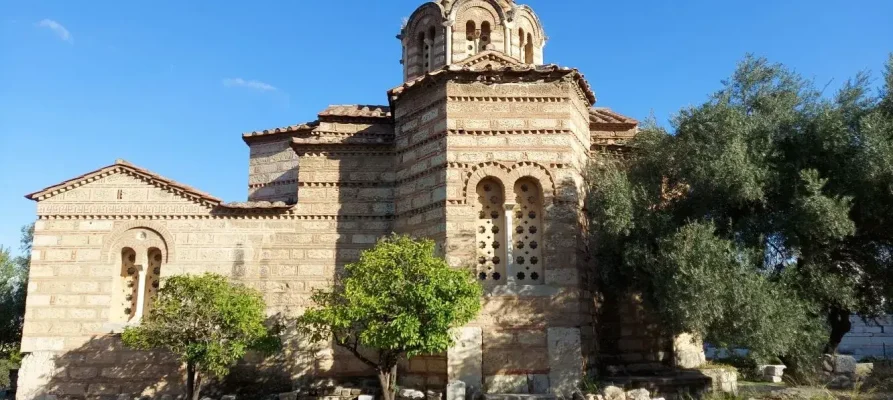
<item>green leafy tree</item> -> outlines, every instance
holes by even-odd
[[[870,318],[883,313],[893,293],[893,168],[893,55],[886,68],[884,89],[875,97],[870,92],[868,74],[859,74],[831,98],[827,98],[808,81],[780,65],[748,55],[719,91],[703,104],[681,110],[673,120],[671,132],[649,122],[632,143],[632,150],[625,157],[601,156],[589,171],[587,208],[600,287],[607,292],[642,292],[647,305],[671,330],[695,332],[716,345],[749,347],[757,357],[782,356],[796,364],[795,355],[806,357],[822,351],[834,352],[849,327],[849,316],[854,313]]]
[[[14,364],[10,361],[5,359],[0,359],[0,391],[2,391],[10,389],[12,384],[10,377],[10,371]]]
[[[138,349],[165,349],[179,356],[187,367],[187,398],[199,400],[203,374],[224,377],[230,368],[250,350],[272,352],[279,348],[280,343],[276,330],[265,326],[265,305],[260,293],[244,286],[232,283],[225,277],[213,274],[206,274],[201,276],[176,276],[166,279],[151,307],[138,326],[126,328],[122,336],[125,345]]]
[[[332,290],[315,292],[313,299],[316,305],[299,318],[298,327],[314,341],[331,340],[338,346],[345,348],[363,362],[377,371],[385,400],[394,400],[398,361],[415,355],[443,353],[453,344],[452,330],[471,321],[479,311],[482,289],[469,270],[452,268],[441,258],[435,256],[435,242],[428,240],[415,240],[405,236],[394,235],[381,240],[375,247],[362,253],[359,262],[347,265],[345,271]]]
[[[31,249],[34,225],[32,224],[22,227],[21,248],[23,256],[13,258],[9,249],[0,247],[0,359],[12,358],[15,363],[21,339],[24,317]]]

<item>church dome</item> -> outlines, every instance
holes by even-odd
[[[447,65],[459,63],[468,58],[485,51],[496,51],[525,64],[542,64],[546,38],[541,23],[529,6],[516,4],[514,0],[438,0],[423,4],[410,16],[398,37],[402,41],[403,53],[404,80],[409,80]]]

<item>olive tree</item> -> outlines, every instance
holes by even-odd
[[[782,65],[749,55],[715,94],[704,103],[680,110],[669,130],[652,123],[642,129],[626,157],[601,156],[590,170],[588,210],[593,241],[592,249],[602,289],[643,292],[646,304],[672,330],[695,332],[714,344],[750,348],[756,355],[766,357],[802,355],[814,359],[818,351],[834,352],[848,328],[852,313],[868,318],[884,313],[893,294],[893,138],[893,56],[888,63],[880,93],[873,95],[867,74],[859,74],[832,96],[826,96],[815,85]]]

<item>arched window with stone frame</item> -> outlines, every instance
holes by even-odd
[[[531,33],[527,33],[527,36],[525,41],[524,50],[524,62],[527,64],[534,64],[534,49],[533,36]]]
[[[138,290],[138,271],[136,265],[136,251],[129,247],[123,247],[119,253],[117,282],[115,307],[110,314],[111,322],[122,323],[128,322],[134,317],[137,308]]]
[[[150,308],[160,286],[163,266],[167,258],[167,249],[165,240],[156,232],[150,229],[136,228],[122,232],[119,237],[112,239],[113,244],[109,250],[118,256],[112,258],[115,262],[114,277],[112,284],[112,298],[108,321],[113,324],[122,325],[138,323]]]
[[[512,230],[513,252],[512,269],[513,279],[520,284],[531,285],[539,285],[544,284],[543,251],[544,244],[543,235],[543,228],[544,195],[539,181],[530,177],[523,177],[514,183],[515,203],[513,207]]]
[[[478,278],[485,283],[501,284],[506,282],[506,265],[508,261],[506,255],[506,243],[504,243],[506,225],[505,220],[505,191],[503,186],[496,178],[488,177],[479,182],[476,189],[477,197],[476,211],[477,215],[476,226],[476,239],[477,257],[476,261]]]
[[[161,269],[163,258],[162,250],[153,247],[148,250],[148,267],[145,272],[146,274],[144,293],[142,297],[143,301],[143,314],[147,313],[151,307],[152,303],[156,297],[160,285]]]

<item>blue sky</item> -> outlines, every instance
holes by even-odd
[[[240,1],[0,0],[0,245],[17,248],[19,227],[35,219],[35,205],[22,195],[123,159],[230,201],[244,200],[247,190],[247,148],[240,139],[240,133],[312,120],[327,104],[387,103],[385,91],[401,82],[400,47],[395,37],[402,21],[422,2],[418,0]],[[590,81],[602,105],[642,120],[652,112],[663,122],[681,107],[703,101],[748,51],[786,64],[823,85],[829,81],[832,89],[860,70],[880,71],[888,53],[893,50],[893,0],[865,0],[850,3],[834,0],[669,1],[527,0],[543,21],[549,39],[545,52],[546,62],[579,68]]]

